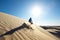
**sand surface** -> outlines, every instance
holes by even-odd
[[[38,26],[35,24],[31,24],[27,21],[23,19],[17,17],[7,14],[0,12],[0,35],[1,35],[13,29],[13,30],[16,29],[15,32],[14,33],[9,35],[5,35],[1,37],[0,36],[0,40],[58,40],[58,38],[57,38],[42,28]],[[17,31],[16,27],[17,28],[19,29]],[[25,24],[25,25],[22,24],[26,23]],[[19,26],[20,28],[21,29],[18,28]]]
[[[60,39],[60,26],[51,26],[45,27],[47,26],[40,26],[43,28],[47,31],[54,35],[55,36]]]

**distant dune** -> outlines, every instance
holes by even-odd
[[[60,40],[58,38],[54,36],[44,29],[35,24],[31,24],[27,21],[23,19],[17,17],[7,14],[0,12],[0,40]]]
[[[60,39],[60,26],[40,26],[49,32],[54,35]]]

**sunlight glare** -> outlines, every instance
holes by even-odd
[[[37,5],[33,6],[31,11],[32,15],[36,17],[42,14],[43,10],[42,7],[41,7]]]

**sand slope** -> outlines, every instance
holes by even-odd
[[[58,40],[55,36],[52,35],[53,35],[47,32],[47,31],[40,27],[34,24],[31,25],[29,22],[23,19],[20,18],[17,18],[17,17],[3,13],[0,12],[0,35],[6,33],[6,32],[11,30],[13,29],[21,26],[21,29],[14,32],[13,34],[10,35],[5,35],[6,36],[0,37],[0,40]],[[29,25],[27,27],[23,25],[25,23],[25,25]],[[24,28],[22,26],[24,26]],[[28,28],[27,28],[28,27]]]
[[[43,28],[47,31],[54,35],[58,38],[60,39],[60,26],[51,26],[45,27],[47,26],[40,26]]]

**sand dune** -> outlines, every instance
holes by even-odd
[[[60,39],[60,26],[46,26],[48,27],[44,26],[40,26],[43,28],[47,31],[54,35],[58,38]]]
[[[42,28],[34,24],[30,24],[29,22],[25,20],[11,15],[0,12],[0,35],[1,35],[7,32],[9,33],[9,32],[12,34],[2,36],[1,38],[0,36],[0,40],[58,40],[58,38],[57,38]],[[10,32],[12,31],[13,33]],[[14,29],[14,33],[13,31]],[[24,24],[24,25],[23,26],[23,24]]]

